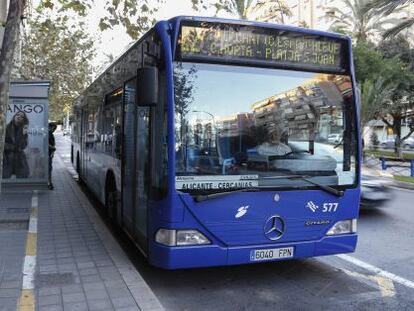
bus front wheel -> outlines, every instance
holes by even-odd
[[[118,202],[118,195],[114,181],[113,181],[111,177],[110,179],[107,183],[105,199],[105,209],[110,218],[112,223],[116,225],[117,223]]]

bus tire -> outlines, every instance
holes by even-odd
[[[80,172],[80,161],[79,152],[77,152],[76,160],[75,171],[77,172],[78,176],[78,182],[81,186],[83,183],[83,182]]]
[[[79,176],[80,174],[80,163],[79,152],[77,152],[76,161],[75,169],[78,174]]]
[[[74,149],[72,144],[71,147],[71,163],[74,164]]]
[[[111,173],[109,173],[106,179],[105,194],[105,211],[108,215],[111,221],[114,225],[117,225],[118,207],[118,193],[116,187],[115,179]]]

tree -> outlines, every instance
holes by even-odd
[[[396,58],[384,60],[384,66],[382,70],[389,84],[393,84],[396,86],[393,89],[390,100],[378,107],[379,114],[386,125],[392,128],[395,136],[395,152],[401,153],[400,146],[414,131],[414,124],[409,124],[409,132],[403,137],[401,130],[403,120],[408,111],[414,108],[414,74],[405,64]]]
[[[255,20],[266,22],[272,22],[284,24],[285,22],[285,17],[291,17],[292,15],[291,11],[288,5],[284,1],[280,0],[258,0],[255,5],[253,5],[251,9],[247,16],[251,15]]]
[[[361,128],[363,129],[368,122],[381,116],[378,107],[380,107],[391,100],[392,92],[394,88],[394,85],[386,84],[382,77],[377,77],[379,78],[374,81],[368,79],[363,82],[361,86]]]
[[[49,118],[53,120],[61,120],[66,113],[70,111],[70,108],[74,100],[86,87],[91,81],[93,70],[91,63],[94,53],[94,41],[87,33],[84,26],[79,25],[75,28],[69,26],[69,20],[67,16],[59,17],[53,19],[49,16],[36,14],[34,18],[30,21],[28,27],[29,31],[24,39],[22,48],[21,63],[19,72],[24,79],[35,79],[50,80],[51,84],[49,96]]]
[[[372,43],[368,42],[360,42],[353,47],[353,58],[355,66],[356,78],[359,84],[363,84],[367,80],[375,81],[379,75],[381,70],[382,63],[384,56],[376,48]]]
[[[408,65],[408,67],[414,70],[414,48],[411,48],[410,44],[406,38],[402,34],[397,36],[388,38],[380,42],[377,49],[387,58],[397,58]]]
[[[379,9],[379,13],[386,15],[390,14],[394,12],[400,8],[410,3],[414,3],[414,0],[395,0],[391,1],[387,0],[373,0],[371,7]],[[395,36],[404,30],[414,26],[414,17],[410,17],[403,20],[393,27],[387,30],[383,33],[384,38],[389,38]]]
[[[64,13],[69,17],[75,13],[80,16],[83,17],[87,16],[91,8],[98,6],[104,6],[107,14],[100,18],[99,27],[101,31],[112,28],[117,25],[125,27],[127,33],[131,38],[136,39],[151,26],[156,21],[153,17],[158,8],[155,6],[161,1],[159,0],[152,1],[151,7],[148,0],[59,0],[57,4],[55,0],[41,0],[39,10],[46,11],[48,10],[60,13]]]
[[[26,2],[25,0],[15,0],[10,2],[4,34],[0,57],[0,181],[1,181],[3,169],[3,157],[5,133],[6,112],[8,100],[9,88],[10,79],[16,45],[18,44],[20,32],[20,21],[23,19]]]
[[[188,126],[186,122],[186,117],[189,112],[190,106],[194,100],[194,83],[197,78],[196,74],[198,70],[193,66],[186,71],[181,63],[174,68],[174,83],[175,113],[178,115],[180,122],[179,121],[180,129],[176,129],[180,132],[178,133],[180,138],[179,141],[182,145],[187,139],[186,137],[188,129]],[[181,145],[180,152],[181,159],[185,159],[187,154],[187,150]],[[185,160],[184,163],[188,163]]]
[[[342,0],[344,7],[343,9],[336,7],[331,7],[327,8],[328,16],[333,19],[333,23],[331,25],[331,29],[337,29],[350,35],[359,43],[362,41],[366,41],[376,33],[382,31],[385,24],[394,24],[396,20],[390,19],[385,19],[383,15],[378,14],[377,10],[370,5],[373,0]]]
[[[362,120],[363,124],[372,119],[381,119],[388,127],[392,128],[396,138],[395,143],[395,151],[399,153],[401,143],[414,132],[414,125],[411,125],[409,133],[405,136],[401,136],[401,130],[402,122],[408,110],[414,108],[414,74],[408,65],[396,56],[404,53],[393,52],[392,58],[387,58],[384,54],[391,56],[390,51],[385,50],[383,51],[369,43],[365,42],[357,45],[354,49],[354,59],[356,70],[356,77],[361,87],[362,113]]]
[[[241,19],[252,19],[260,21],[268,22],[285,23],[285,16],[290,16],[292,15],[288,5],[287,6],[284,0],[219,0],[212,5],[216,8],[216,13],[223,11],[235,15]],[[207,8],[204,2],[199,0],[192,0],[194,8],[198,9],[200,5],[205,9]]]

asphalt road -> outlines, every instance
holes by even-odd
[[[414,191],[393,189],[394,198],[381,208],[366,210],[362,210],[358,224],[359,239],[357,251],[346,256],[331,256],[300,260],[250,265],[188,270],[166,271],[151,267],[133,246],[121,233],[115,233],[119,242],[167,310],[414,310]],[[58,151],[66,163],[70,163],[70,144],[68,139],[64,139],[57,133],[57,143]]]

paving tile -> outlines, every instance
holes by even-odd
[[[97,274],[93,274],[95,275],[91,275],[81,276],[81,281],[84,283],[94,283],[102,281],[101,277]]]
[[[111,298],[105,290],[88,290],[90,291],[86,291],[85,294],[87,298],[87,300],[107,299]]]
[[[117,311],[140,311],[140,309],[136,306],[132,306],[128,307],[116,308]]]
[[[62,302],[62,298],[60,294],[57,295],[41,296],[38,297],[38,300],[39,306],[52,305],[56,305],[61,303]]]
[[[111,300],[115,308],[127,307],[136,306],[136,304],[133,298],[131,297],[119,297],[117,298],[111,298]]]
[[[64,304],[66,304],[72,302],[83,302],[86,300],[85,295],[81,292],[82,293],[77,293],[63,294],[62,296]]]
[[[99,311],[105,309],[113,309],[113,306],[109,299],[98,299],[94,300],[88,300],[88,306],[90,311],[95,310]]]
[[[61,292],[59,287],[48,287],[46,288],[42,288],[38,289],[38,292],[39,296],[46,296],[51,295],[60,294]]]
[[[86,303],[87,302],[78,302],[74,303],[64,304],[64,311],[88,311],[88,307]]]
[[[40,310],[38,311],[63,311],[63,306],[60,304],[57,304],[53,305],[49,305],[40,307]]]
[[[62,293],[65,294],[78,293],[83,292],[83,289],[81,285],[79,284],[71,284],[73,285],[69,285],[62,287]]]
[[[94,283],[87,283],[83,284],[83,287],[85,291],[86,292],[90,290],[100,290],[105,291],[105,286],[103,282],[96,282]]]

